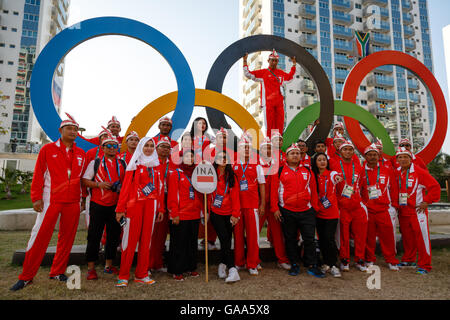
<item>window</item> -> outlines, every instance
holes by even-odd
[[[0,43],[0,47],[5,47],[5,43]]]
[[[5,62],[2,60],[0,60],[0,64],[3,64]]]
[[[7,27],[6,26],[2,26],[1,29],[2,30],[7,30]]]
[[[356,17],[356,22],[362,22],[362,18],[360,17]]]
[[[10,12],[7,10],[3,10],[4,15],[5,14],[8,14]]]
[[[8,65],[14,65],[14,62],[12,61],[8,61]]]
[[[357,3],[355,5],[356,10],[357,9],[361,9],[362,8],[361,4]]]
[[[367,87],[366,89],[366,86],[360,86],[360,90],[362,91],[366,91]]]
[[[17,32],[17,28],[12,28],[11,31],[13,32]]]
[[[15,48],[15,45],[14,44],[10,44],[9,47],[11,48]]]
[[[12,79],[10,78],[6,78],[6,82],[9,83],[13,82],[12,81]]]
[[[19,14],[19,12],[15,11],[14,10],[13,15],[14,15],[18,16]]]

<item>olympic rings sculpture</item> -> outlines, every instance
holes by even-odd
[[[366,110],[355,104],[358,90],[363,79],[372,69],[385,65],[395,65],[407,68],[423,81],[432,94],[436,108],[436,128],[429,143],[419,154],[427,164],[434,158],[441,148],[445,138],[448,122],[445,98],[437,81],[429,70],[420,61],[409,55],[398,51],[381,51],[370,55],[358,62],[349,73],[343,88],[342,101],[334,99],[333,92],[328,78],[318,62],[306,49],[287,39],[271,35],[260,35],[248,37],[235,42],[222,52],[214,63],[209,73],[205,89],[196,89],[191,70],[184,56],[174,43],[159,31],[146,24],[134,20],[117,17],[101,17],[83,21],[60,32],[49,41],[38,57],[31,77],[30,94],[35,115],[45,133],[54,141],[59,138],[58,130],[61,120],[54,106],[51,90],[53,74],[58,64],[70,50],[83,42],[95,37],[107,35],[121,35],[141,40],[156,49],[167,61],[174,72],[177,82],[178,90],[161,97],[148,104],[133,120],[128,128],[127,133],[133,130],[144,136],[153,124],[162,116],[174,110],[172,139],[178,139],[180,134],[178,129],[185,129],[196,105],[207,107],[207,115],[212,128],[229,127],[223,114],[230,116],[241,128],[253,129],[260,135],[253,142],[255,149],[259,146],[258,141],[263,135],[257,123],[243,106],[221,93],[222,87],[225,77],[231,66],[246,53],[276,49],[280,53],[290,56],[296,56],[298,62],[310,74],[318,89],[321,102],[313,104],[300,112],[287,127],[284,134],[284,147],[296,140],[309,123],[319,118],[320,122],[307,140],[309,146],[315,139],[325,139],[328,135],[335,114],[343,116],[350,137],[361,152],[370,143],[361,131],[360,123],[364,125],[371,133],[383,141],[384,153],[391,157],[396,149],[382,124]],[[86,150],[95,146],[81,138],[77,138],[77,145]]]

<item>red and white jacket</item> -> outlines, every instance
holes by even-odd
[[[366,163],[363,170],[360,172],[359,177],[360,184],[359,185],[362,201],[365,205],[370,213],[384,212],[389,209],[392,203],[392,200],[395,196],[394,191],[392,186],[395,182],[394,171],[379,163],[376,168],[369,168]],[[369,193],[368,186],[377,186],[377,187],[381,192],[377,199],[369,199]],[[378,168],[380,169],[378,178]],[[369,185],[368,185],[367,180],[369,181]]]
[[[308,154],[305,154],[305,157],[302,159],[300,159],[300,165],[310,168],[311,168],[311,159]]]
[[[102,158],[104,154],[103,151],[102,147],[99,146],[88,150],[86,153],[86,162],[88,165],[91,161],[96,159],[97,158]]]
[[[240,162],[233,165],[233,170],[237,178],[240,198],[240,205],[241,209],[255,209],[259,208],[260,202],[259,188],[259,184],[265,184],[265,179],[263,170],[261,166],[257,164],[249,163],[244,163]],[[240,190],[240,183],[247,180],[248,190],[244,191]]]
[[[125,152],[120,153],[119,158],[123,160],[128,165],[133,155],[134,154],[128,151],[123,151]]]
[[[283,100],[283,95],[281,90],[281,86],[286,83],[291,82],[296,71],[296,67],[297,66],[293,65],[289,73],[287,73],[280,69],[265,69],[250,71],[247,65],[243,66],[244,71],[244,75],[248,78],[254,81],[261,83],[261,106],[265,106],[272,101],[278,101]]]
[[[43,146],[38,155],[32,181],[30,194],[32,202],[40,200],[48,201],[54,203],[68,203],[79,202],[81,199],[82,189],[80,180],[86,168],[86,153],[74,143],[71,149],[66,148],[66,147],[59,138],[56,142],[50,143]]]
[[[217,171],[218,179],[217,186],[216,190],[212,193],[208,195],[208,206],[210,213],[212,210],[215,214],[222,215],[231,215],[235,217],[240,217],[241,213],[240,212],[239,184],[235,176],[234,186],[230,187],[225,180],[225,174],[220,175]],[[222,204],[220,208],[213,206],[214,200],[218,194],[224,197]]]
[[[134,171],[126,171],[119,198],[116,209],[116,212],[125,212],[127,217],[133,216],[133,210],[129,210],[135,206],[137,201],[145,201],[149,199],[157,200],[157,212],[165,212],[164,193],[163,184],[161,174],[157,167],[149,168],[139,164]],[[155,188],[147,197],[142,190],[142,189],[146,187],[151,181]]]
[[[184,171],[180,169],[176,169],[175,171],[171,171],[169,175],[167,202],[167,207],[170,218],[180,217],[180,220],[191,220],[200,219],[201,215],[203,199],[203,195],[193,189],[191,182],[191,178],[188,177]],[[190,191],[191,187],[194,193],[194,199],[190,199]]]
[[[339,174],[335,171],[330,171],[326,169],[322,174],[318,175],[317,183],[319,192],[318,193],[318,205],[319,209],[316,216],[317,218],[326,219],[339,219],[339,210],[338,203],[336,195],[336,178]],[[325,195],[331,204],[331,206],[326,209],[320,199],[324,197]]]
[[[295,170],[286,165],[279,169],[282,171],[272,176],[271,197],[271,211],[274,212],[278,211],[280,207],[296,212],[302,212],[313,208],[318,212],[318,199],[315,176],[310,171],[310,170],[302,166],[298,166]]]
[[[155,145],[156,146],[159,141],[160,141],[162,137],[167,137],[169,140],[171,144],[172,152],[176,149],[174,149],[178,144],[178,142],[174,140],[173,140],[168,136],[164,136],[160,134],[158,134],[154,137],[153,138]]]
[[[113,183],[120,180],[123,184],[126,168],[121,164],[117,157],[111,160],[104,157],[102,157],[95,177],[94,178],[94,173],[95,159],[91,161],[88,165],[86,170],[83,176],[84,179],[90,180],[95,179],[92,181],[99,182],[108,182]],[[90,200],[100,205],[105,206],[112,206],[116,205],[119,197],[119,194],[110,190],[97,188],[91,188],[91,196]],[[105,169],[105,164],[107,169]]]
[[[436,202],[440,200],[441,190],[439,183],[429,174],[429,172],[413,164],[411,164],[409,171],[402,172],[400,167],[395,170],[395,181],[392,185],[394,190],[393,202],[393,206],[399,209],[399,216],[413,216],[417,214],[416,208],[420,203],[425,202],[429,204]],[[408,193],[407,206],[399,206],[399,193]],[[401,182],[401,188],[399,187]]]
[[[331,170],[338,172],[345,181],[342,181],[336,185],[336,193],[339,207],[344,208],[348,210],[361,206],[361,198],[359,190],[359,175],[362,169],[359,161],[352,160],[351,162],[347,163],[342,160],[337,160],[333,161],[330,161],[330,166]],[[349,198],[342,196],[342,192],[346,183],[349,185],[353,185],[354,190],[353,195]],[[342,171],[342,167],[344,168],[344,172]]]

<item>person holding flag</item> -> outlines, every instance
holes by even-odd
[[[296,71],[296,57],[290,57],[293,64],[289,73],[277,68],[279,57],[274,48],[268,59],[269,67],[265,69],[250,71],[247,63],[248,53],[245,54],[243,58],[243,64],[244,74],[247,78],[261,83],[261,107],[263,108],[266,130],[266,135],[270,137],[273,130],[278,130],[281,134],[284,130],[285,113],[283,85],[290,82],[293,78]]]

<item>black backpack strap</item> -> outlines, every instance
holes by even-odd
[[[119,160],[119,161],[123,167],[124,169],[124,171],[126,171],[127,165],[125,161],[126,160],[120,159]]]
[[[278,171],[278,177],[279,179],[283,170],[284,166],[281,166]]]
[[[94,181],[100,165],[101,160],[100,158],[96,158],[94,164],[94,175],[92,179],[90,180],[93,181]]]

